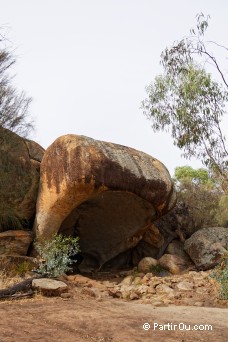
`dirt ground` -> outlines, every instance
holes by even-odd
[[[184,306],[153,307],[152,305],[126,301],[118,299],[105,299],[101,301],[94,298],[86,297],[71,298],[67,299],[57,298],[48,298],[36,296],[35,298],[31,299],[12,301],[4,301],[0,303],[0,342],[20,342],[43,341],[54,342],[62,341],[66,342],[89,341],[106,342],[139,341],[179,341],[183,342],[200,341],[219,341],[223,342],[227,341],[228,329],[228,308],[216,308]],[[142,329],[145,323],[150,323],[150,330]],[[213,330],[209,330],[206,325],[211,325]],[[199,326],[199,330],[193,330],[196,329],[195,325]],[[154,329],[155,324],[161,325]],[[169,327],[163,325],[170,323]],[[185,325],[190,330],[185,330]]]
[[[156,306],[154,301],[130,300],[108,295],[109,289],[113,292],[116,286],[126,280],[125,275],[104,273],[88,277],[79,274],[66,276],[61,279],[68,285],[68,297],[46,297],[37,292],[33,298],[0,301],[0,342],[31,342],[35,341],[50,342],[75,342],[79,341],[86,342],[123,342],[127,341],[140,342],[154,341],[189,342],[194,341],[220,342],[227,341],[228,331],[228,305],[220,305],[214,298],[213,284],[208,279],[207,273],[201,272],[191,272],[184,275],[160,278],[153,277],[149,280],[162,282],[164,284],[181,280],[195,281],[196,288],[192,291],[185,291],[181,297],[172,301],[164,301],[162,305]],[[160,294],[152,294],[153,298]],[[195,306],[190,304],[195,302]],[[145,280],[145,276],[141,280]]]

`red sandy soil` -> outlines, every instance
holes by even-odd
[[[134,301],[126,301],[110,298],[99,300],[89,297],[83,297],[79,295],[76,297],[67,299],[59,298],[46,298],[39,295],[32,299],[0,302],[0,342],[27,342],[40,341],[57,342],[61,341],[68,342],[86,341],[113,342],[138,341],[136,342],[167,341],[179,341],[183,342],[200,341],[213,341],[223,342],[227,341],[228,331],[228,308],[222,308],[183,306],[176,306],[172,305],[165,307],[155,307],[150,304],[141,304]],[[172,324],[173,330],[169,330],[167,325],[165,330],[154,329],[154,323],[161,325],[170,323],[170,329]],[[143,324],[147,322],[152,327],[147,332],[143,328]],[[205,324],[212,326],[212,330],[203,329]],[[205,330],[193,330],[195,325],[201,325],[200,328]],[[185,323],[188,329],[190,324],[191,330],[183,331],[184,325]],[[178,325],[174,331],[174,324]]]

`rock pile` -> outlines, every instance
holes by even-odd
[[[155,276],[151,273],[136,273],[130,272],[120,283],[118,278],[114,281],[105,280],[103,281],[96,281],[81,275],[68,276],[68,281],[76,286],[84,295],[93,297],[100,300],[110,297],[119,299],[130,300],[135,300],[140,303],[149,304],[156,306],[179,305],[192,306],[215,306],[217,302],[217,288],[214,280],[209,277],[209,272],[200,271],[200,272],[191,271],[181,275],[174,275],[167,277],[161,277]]]

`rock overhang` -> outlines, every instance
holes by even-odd
[[[74,234],[78,233],[80,238],[82,251],[88,260],[96,259],[97,266],[101,267],[108,261],[126,250],[134,247],[149,224],[170,210],[175,204],[176,196],[172,181],[168,171],[162,163],[147,154],[125,146],[96,140],[87,137],[69,134],[58,138],[45,152],[41,165],[40,190],[37,205],[37,212],[34,229],[38,239],[47,238],[53,234],[59,232]]]

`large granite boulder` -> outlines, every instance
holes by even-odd
[[[54,234],[59,232],[68,235],[79,236],[83,260],[80,270],[99,268],[112,259],[134,248],[142,238],[143,234],[151,225],[154,220],[168,212],[175,205],[176,195],[169,173],[163,164],[156,159],[144,153],[131,148],[111,143],[94,140],[88,137],[73,135],[66,135],[57,139],[45,152],[41,165],[40,191],[39,192],[34,230],[38,241],[49,238]]]
[[[199,230],[193,234],[190,238],[185,241],[184,245],[184,249],[193,261],[195,263],[196,267],[203,270],[212,268],[218,264],[221,260],[223,254],[227,253],[228,247],[228,228],[218,227],[212,227],[208,228],[204,228]]]
[[[1,127],[0,128],[0,232],[13,229],[22,229],[29,226],[34,219],[35,215],[35,209],[39,183],[39,168],[42,157],[44,153],[44,149],[35,142],[25,139],[10,131]]]

